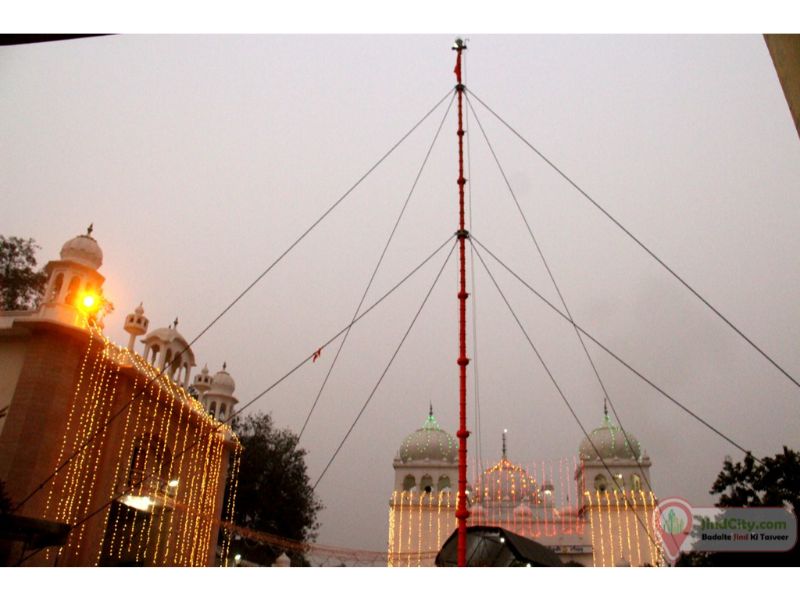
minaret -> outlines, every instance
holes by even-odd
[[[85,328],[87,320],[87,309],[91,304],[81,305],[81,300],[89,297],[93,299],[102,298],[102,285],[105,279],[98,271],[102,264],[103,254],[95,239],[91,235],[94,228],[90,225],[86,234],[77,236],[64,244],[60,252],[60,260],[49,261],[44,269],[48,277],[42,303],[38,311],[38,317],[44,320],[52,321],[78,328]],[[98,303],[90,313],[94,318],[101,307]],[[96,324],[102,326],[101,321]]]
[[[227,371],[227,363],[223,363],[222,369],[213,376],[210,389],[204,395],[207,412],[220,421],[226,421],[235,410],[235,406],[238,402],[237,398],[233,395],[235,388],[235,383],[233,379]]]
[[[124,330],[130,334],[129,342],[127,347],[130,353],[134,353],[134,345],[136,337],[143,335],[147,332],[149,324],[149,320],[144,314],[143,304],[140,302],[139,306],[131,314],[127,315],[124,326]]]
[[[208,409],[204,395],[210,389],[213,382],[213,379],[209,372],[207,363],[199,374],[195,375],[192,386],[198,393],[198,399],[207,411]]]

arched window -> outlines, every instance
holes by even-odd
[[[621,491],[625,491],[625,481],[623,475],[619,473],[615,475],[616,484],[614,489]]]
[[[72,304],[76,301],[76,296],[79,290],[81,281],[79,276],[73,276],[69,284],[67,294],[65,300],[66,304]]]
[[[598,474],[594,480],[595,489],[599,491],[605,491],[607,488],[607,481],[606,477],[602,474]]]
[[[441,475],[438,480],[438,491],[442,491],[449,490],[451,486],[449,476]]]
[[[63,285],[64,273],[59,273],[55,278],[51,292],[48,298],[48,301],[54,301],[57,299]]]
[[[217,407],[216,402],[212,402],[210,407],[209,412],[210,413],[212,417],[216,417],[216,413]]]
[[[636,474],[632,474],[631,479],[631,488],[632,490],[637,492],[641,490],[641,481],[640,477]]]
[[[420,483],[420,491],[424,492],[429,493],[433,491],[433,480],[430,475],[426,474],[421,478]]]
[[[151,352],[150,363],[154,365],[156,364],[156,362],[158,355],[160,351],[160,346],[158,345],[153,345],[151,348]]]
[[[409,474],[404,478],[403,483],[403,491],[411,491],[416,485],[416,481],[414,476]]]
[[[219,420],[224,420],[225,416],[226,408],[225,404],[221,403],[220,405],[219,412]]]
[[[166,351],[165,360],[165,364],[170,371],[171,374],[174,374],[174,371],[172,363],[172,350],[168,348]]]

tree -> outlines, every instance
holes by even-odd
[[[783,453],[772,457],[765,457],[758,463],[750,452],[746,454],[743,461],[734,464],[729,457],[724,461],[723,469],[718,475],[709,493],[713,495],[720,494],[717,507],[784,507],[790,509],[796,516],[800,515],[800,453],[783,446]],[[800,543],[790,551],[781,553],[708,553],[694,552],[682,555],[678,561],[677,566],[800,566]]]
[[[302,542],[315,541],[318,527],[317,513],[324,507],[315,495],[308,478],[305,462],[306,451],[298,446],[298,436],[289,430],[276,428],[269,414],[259,413],[234,420],[233,426],[243,447],[239,471],[234,520],[236,524],[258,531]],[[234,539],[231,554],[240,554],[247,560],[269,566],[286,549],[252,540]],[[301,554],[287,550],[294,567],[307,564]]]
[[[25,310],[34,308],[43,292],[47,277],[45,273],[35,270],[37,263],[35,257],[35,251],[38,247],[33,239],[0,236],[0,310]]]
[[[784,446],[782,454],[763,458],[759,464],[749,452],[742,463],[733,464],[730,459],[726,459],[723,467],[711,489],[710,494],[721,494],[718,506],[740,507],[745,506],[782,506],[791,507],[796,515],[800,515],[800,454]]]

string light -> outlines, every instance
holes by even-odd
[[[597,559],[596,561],[597,553],[597,547],[595,542],[594,513],[592,502],[592,497],[589,491],[584,491],[584,497],[588,499],[588,509],[590,520],[590,535],[592,551],[592,565],[593,567],[597,566]]]
[[[174,381],[159,377],[160,372],[140,356],[112,344],[92,319],[85,323],[89,341],[82,355],[55,465],[60,465],[68,455],[74,454],[63,468],[56,470],[47,485],[42,517],[72,524],[84,521],[71,531],[64,546],[56,552],[62,564],[101,564],[105,557],[122,560],[125,552],[135,561],[146,561],[147,565],[208,563],[216,513],[224,511],[227,519],[233,518],[241,446],[226,426],[219,431],[197,401]],[[130,405],[118,426],[105,426],[115,406],[124,402]],[[84,520],[97,505],[97,497],[108,503],[94,521]],[[140,511],[116,502],[122,492],[130,504],[142,497]],[[219,489],[228,489],[227,506],[220,506]],[[176,560],[173,550],[182,544],[187,552]],[[140,390],[140,380],[149,380],[147,389]],[[233,452],[224,452],[227,444],[233,448]],[[186,453],[189,442],[195,446]],[[223,470],[223,463],[233,465]]]
[[[637,564],[642,565],[641,550],[639,532],[639,528],[635,522],[633,527],[634,531],[634,535],[637,554]],[[633,513],[633,517],[636,518],[636,510],[637,504],[635,491],[632,491],[631,494],[632,507]],[[646,521],[647,519],[647,515],[645,509],[643,516]]]
[[[389,514],[389,532],[388,537],[387,560],[387,567],[394,567],[393,559],[393,555],[395,540],[395,508],[397,497],[397,492],[393,491],[390,503]]]
[[[611,520],[611,511],[610,494],[607,488],[604,493],[605,497],[605,510],[608,526],[608,537],[610,552],[610,566],[614,567],[616,563],[615,559],[614,544],[613,533],[614,535],[614,529]]]

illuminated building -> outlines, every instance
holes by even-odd
[[[65,545],[29,554],[20,542],[0,548],[8,564],[41,565],[212,565],[227,552],[230,539],[217,548],[220,518],[228,519],[235,508],[235,493],[225,499],[226,485],[233,486],[241,448],[231,430],[205,411],[201,402],[186,390],[195,357],[176,325],[154,331],[143,339],[144,355],[134,352],[135,339],[147,333],[149,322],[141,305],[125,318],[125,329],[130,335],[127,348],[116,345],[103,335],[103,316],[109,305],[102,295],[103,276],[98,272],[104,255],[90,231],[64,243],[59,259],[46,264],[47,282],[42,302],[36,310],[0,312],[0,408],[8,407],[0,421],[0,475],[19,516],[64,523],[72,526]],[[218,385],[229,408],[235,404],[233,379],[226,372]],[[214,390],[215,378],[208,377],[209,390]]]
[[[497,463],[482,471],[469,486],[470,509],[469,525],[501,528],[537,542],[554,551],[563,562],[591,566],[632,566],[661,564],[660,539],[652,521],[657,498],[648,489],[650,460],[630,433],[626,436],[605,414],[602,424],[581,441],[577,458],[535,463],[526,468],[508,459],[504,432],[501,458]],[[439,550],[455,529],[455,493],[449,490],[457,477],[456,440],[438,425],[431,411],[424,425],[404,439],[394,461],[395,485],[389,504],[388,566],[432,566]]]

